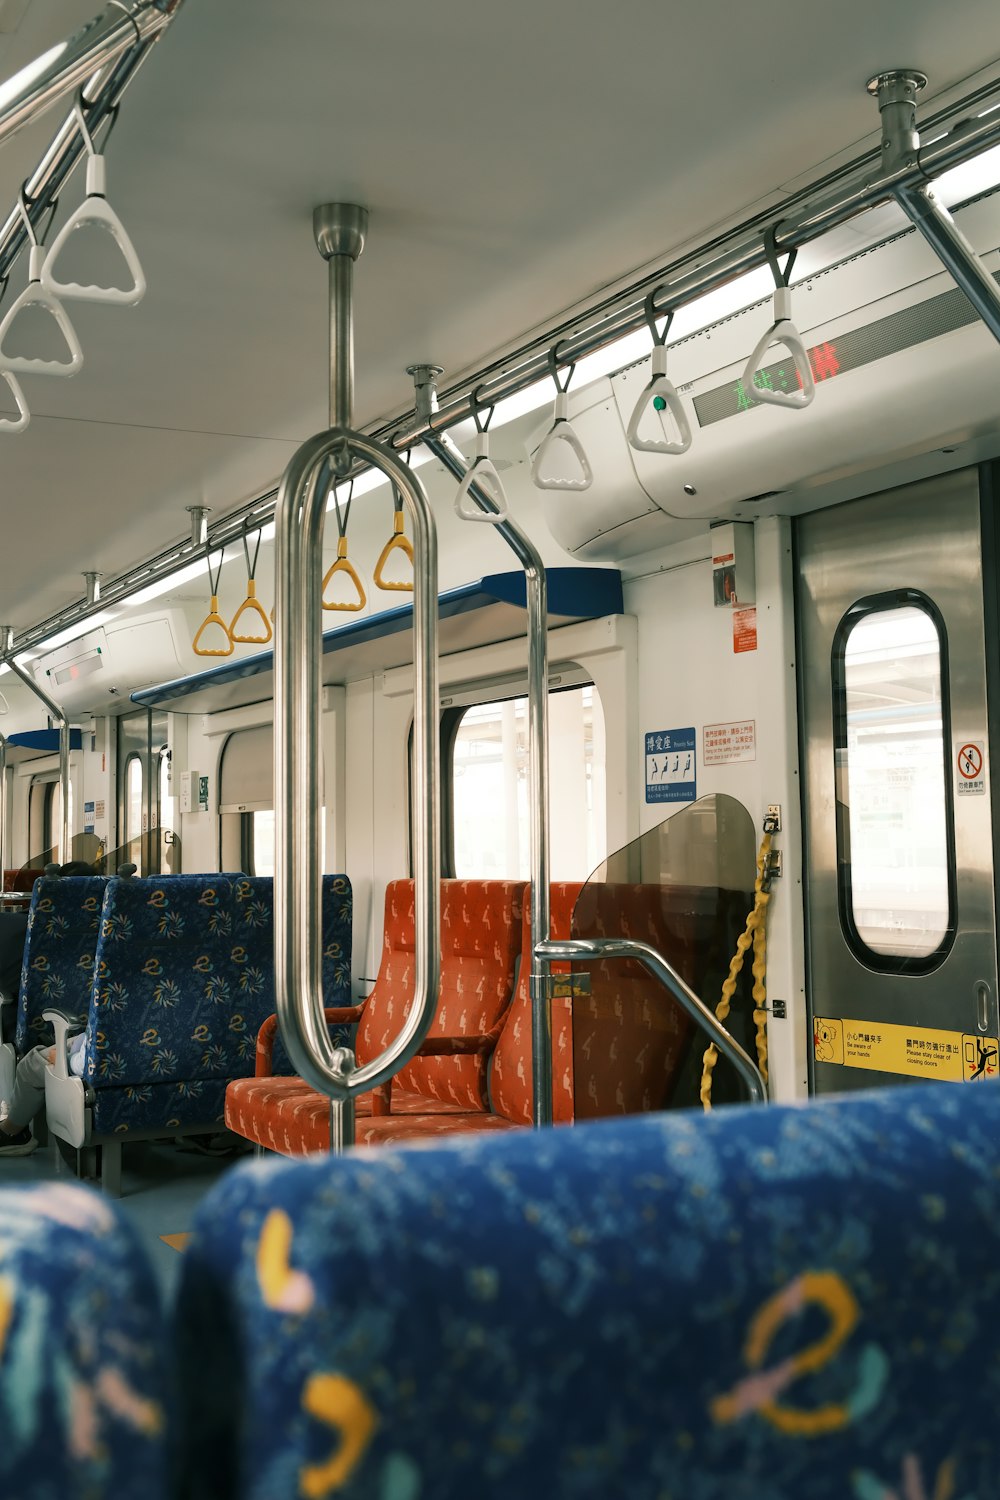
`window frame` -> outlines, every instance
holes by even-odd
[[[952,734],[948,635],[944,618],[932,599],[920,589],[902,588],[865,596],[854,603],[843,615],[834,634],[831,655],[834,781],[836,818],[836,866],[839,916],[844,939],[856,959],[871,971],[904,975],[926,975],[941,967],[953,948],[958,928],[954,803],[951,769]],[[944,796],[947,895],[948,901],[947,924],[940,943],[930,954],[915,956],[875,952],[863,939],[854,919],[850,822],[846,664],[846,647],[853,631],[866,617],[911,607],[927,615],[936,631],[939,649],[942,734],[942,777]]]
[[[137,749],[128,753],[124,762],[122,778],[122,811],[123,835],[122,844],[127,845],[135,839],[141,839],[145,831],[142,826],[143,814],[147,809],[145,798],[146,791],[145,782],[145,768],[143,755]],[[129,785],[129,773],[133,762],[139,765],[139,829],[134,833],[129,832],[129,810],[130,806]]]

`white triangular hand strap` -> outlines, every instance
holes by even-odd
[[[691,447],[692,438],[689,423],[679,394],[667,375],[667,350],[665,345],[655,344],[652,353],[652,378],[640,394],[627,429],[627,440],[632,447],[639,451],[672,455],[684,454]],[[664,436],[657,439],[643,439],[638,433],[645,411],[651,407],[654,411]],[[672,416],[678,435],[677,441],[667,438],[664,411]],[[665,406],[661,409],[653,406],[658,397]]]
[[[791,297],[789,287],[778,287],[774,294],[774,323],[758,342],[749,359],[742,377],[742,387],[752,401],[795,409],[802,409],[810,405],[815,396],[815,385],[807,350],[798,331],[790,319]],[[782,344],[791,352],[801,387],[796,391],[779,391],[754,383],[768,351],[775,344]]]
[[[35,245],[31,248],[29,260],[29,284],[11,306],[0,324],[0,368],[18,374],[40,374],[67,377],[75,375],[83,365],[83,353],[75,331],[62,304],[39,283],[45,255],[44,247]],[[70,359],[61,361],[11,355],[6,352],[5,345],[12,325],[20,312],[28,306],[41,306],[53,317],[64,337]]]
[[[531,476],[536,487],[547,490],[583,491],[589,489],[593,481],[593,472],[582,444],[569,421],[568,397],[566,392],[560,391],[556,398],[553,426],[538,447],[531,465]],[[543,476],[543,466],[546,458],[550,457],[559,444],[565,444],[575,456],[581,471],[580,477]]]
[[[0,378],[5,381],[18,407],[18,414],[17,418],[0,416],[0,433],[16,433],[24,431],[30,423],[30,413],[21,387],[15,376],[5,369],[0,368]]]
[[[455,513],[465,521],[495,525],[505,521],[509,514],[508,500],[499,474],[489,456],[488,434],[480,431],[477,435],[476,456],[459,486],[454,503]],[[472,499],[470,490],[473,484],[484,489],[497,506],[497,512],[484,511],[472,500],[472,509],[463,504],[466,498]]]
[[[135,249],[123,225],[105,198],[105,159],[96,154],[87,161],[87,196],[62,228],[49,248],[42,270],[42,285],[53,295],[73,300],[90,301],[113,305],[136,305],[145,295],[146,281]],[[133,284],[125,288],[58,281],[54,271],[55,262],[72,235],[77,231],[92,226],[109,233],[122,255]]]

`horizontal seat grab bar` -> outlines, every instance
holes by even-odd
[[[657,950],[647,944],[635,940],[614,938],[584,939],[545,940],[534,945],[535,956],[551,961],[632,959],[642,963],[664,986],[700,1027],[708,1033],[722,1055],[728,1058],[746,1085],[753,1103],[767,1103],[766,1087],[759,1069],[746,1052],[725,1029],[714,1014]]]

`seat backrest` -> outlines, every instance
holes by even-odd
[[[266,951],[262,929],[238,930],[238,911],[232,881],[216,875],[151,877],[142,881],[111,879],[107,890],[97,951],[97,971],[88,1021],[84,1076],[94,1088],[132,1086],[180,1080],[238,1077],[252,1072],[257,1029],[272,1007],[273,996],[251,992],[240,982]]]
[[[227,1173],[200,1207],[181,1271],[178,1387],[183,1427],[181,1492],[190,1500],[234,1493],[222,1477],[240,1473],[239,1500],[262,1500],[277,1493],[434,1496],[434,1500],[577,1494],[850,1499],[996,1495],[996,1394],[1000,1380],[1000,1175],[993,1168],[1000,1131],[1000,1087],[940,1084],[900,1087],[803,1105],[670,1114],[432,1143],[419,1150],[276,1161]]]
[[[533,1085],[532,1080],[533,1047],[530,978],[532,963],[532,937],[529,889],[525,896],[522,929],[522,948],[516,993],[496,1046],[489,1075],[489,1096],[493,1111],[519,1124],[532,1124]],[[552,1000],[553,1119],[555,1123],[569,1123],[573,1118],[573,1024],[572,1001],[567,997],[557,997]],[[579,882],[561,882],[550,885],[550,930],[552,938],[569,938],[574,905],[582,887]],[[569,970],[569,964],[552,964],[552,973],[563,974]]]
[[[39,877],[34,884],[23,955],[15,1046],[21,1056],[32,1047],[52,1042],[52,1026],[41,1018],[45,1009],[61,1011],[82,1027],[87,1019],[93,983],[103,899],[109,881],[104,876],[77,877]]]
[[[157,1291],[132,1229],[109,1203],[88,1189],[54,1182],[0,1191],[0,1433],[0,1493],[11,1500],[45,1496],[136,1496],[165,1500],[170,1488],[167,1452],[167,1361]]]
[[[322,973],[324,1002],[327,1007],[346,1007],[352,1004],[351,968],[353,909],[352,891],[349,878],[342,874],[326,874],[322,880]],[[234,881],[237,909],[237,934],[252,932],[257,956],[241,973],[241,985],[249,994],[266,996],[274,1011],[274,918],[272,877],[244,877]],[[274,1038],[271,1066],[274,1074],[291,1074],[295,1071],[287,1056],[280,1032]],[[335,1041],[353,1044],[353,1028],[341,1027],[330,1032]]]
[[[511,1001],[516,960],[520,944],[524,887],[522,881],[448,880],[441,881],[441,972],[440,1001],[430,1036],[484,1035],[496,1029]],[[399,1030],[412,1001],[414,988],[414,889],[412,880],[392,881],[386,889],[383,947],[379,973],[358,1027],[357,1056],[360,1065],[375,1058]],[[399,1087],[473,1111],[488,1109],[485,1055],[418,1057],[395,1077]]]

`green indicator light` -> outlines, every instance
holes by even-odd
[[[665,399],[661,396],[655,396],[653,402],[654,411],[655,410],[659,412],[665,410],[667,404]]]

